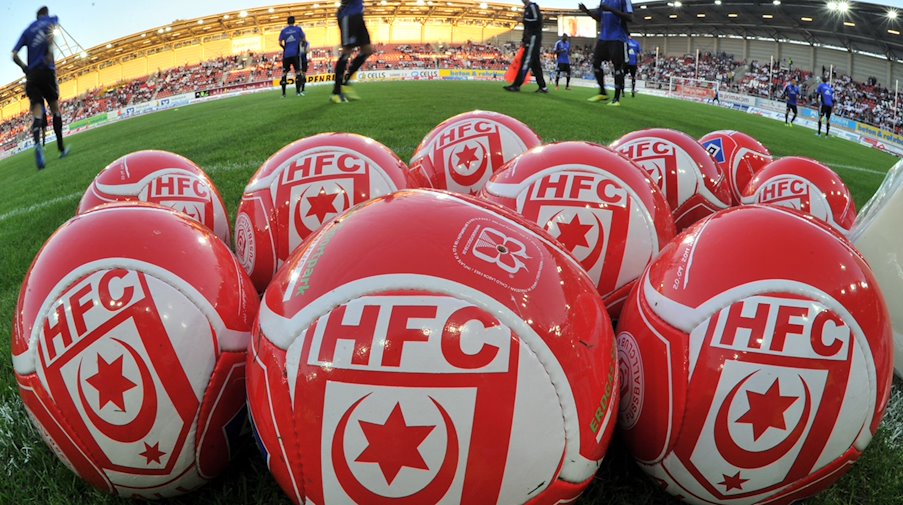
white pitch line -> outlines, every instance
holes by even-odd
[[[834,166],[839,168],[861,172],[874,174],[881,175],[885,175],[889,169],[885,170],[879,170],[850,165],[834,163],[828,163],[828,165]]]
[[[59,203],[78,198],[82,196],[82,192],[78,192],[61,196],[33,204],[26,207],[21,207],[0,215],[0,223],[1,223],[9,219],[33,212]]]

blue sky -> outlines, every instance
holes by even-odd
[[[9,52],[26,26],[34,19],[37,8],[47,4],[51,13],[59,16],[61,24],[83,47],[89,48],[117,38],[151,28],[167,24],[177,19],[187,19],[248,8],[281,4],[280,0],[196,0],[192,1],[178,0],[160,0],[129,2],[106,0],[67,0],[54,4],[46,1],[20,0],[4,0],[0,9],[0,35],[4,40],[0,40],[0,47],[7,46],[6,56],[0,57],[0,84],[5,84],[21,77],[21,72],[9,57]],[[575,8],[579,0],[537,0],[541,7]],[[887,0],[876,3],[903,8],[903,0]],[[596,3],[592,0],[583,0],[588,6]],[[510,0],[505,3],[520,4],[517,0]],[[634,0],[634,3],[641,3],[645,0]],[[21,54],[25,59],[25,49]]]

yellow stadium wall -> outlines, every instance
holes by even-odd
[[[204,46],[199,43],[174,49],[174,59],[177,66],[189,65],[194,65],[204,60]]]

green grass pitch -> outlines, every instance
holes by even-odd
[[[122,155],[141,149],[163,149],[184,155],[206,170],[218,187],[233,218],[246,182],[266,158],[293,140],[321,132],[344,131],[370,136],[389,147],[407,162],[420,141],[436,124],[453,115],[480,108],[509,114],[531,126],[545,141],[583,140],[607,144],[629,131],[652,127],[667,127],[684,131],[695,138],[715,129],[737,129],[755,136],[777,156],[800,155],[817,159],[835,168],[851,189],[860,208],[882,182],[884,172],[896,162],[895,157],[835,138],[823,139],[804,127],[788,128],[777,122],[726,109],[647,96],[625,97],[620,109],[585,102],[595,91],[581,88],[544,95],[534,94],[532,85],[517,94],[502,92],[501,83],[451,82],[396,82],[358,85],[363,101],[339,105],[327,103],[328,87],[309,88],[306,97],[281,98],[278,90],[221,100],[148,115],[70,137],[73,154],[65,160],[56,159],[56,148],[48,146],[48,168],[38,173],[31,151],[0,162],[0,372],[0,504],[78,504],[123,503],[88,487],[51,454],[32,427],[18,398],[9,353],[11,323],[22,279],[38,249],[57,227],[73,216],[82,193],[100,169]],[[903,491],[903,394],[897,383],[885,423],[860,462],[832,489],[809,502],[816,504],[900,503]],[[199,491],[170,503],[237,504],[288,503],[251,442],[246,440],[243,456],[220,478]],[[653,504],[673,502],[636,468],[616,440],[596,480],[580,504]]]

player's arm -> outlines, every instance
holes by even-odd
[[[597,21],[600,21],[601,15],[601,9],[595,9],[591,10],[586,7],[583,3],[579,3],[578,6],[579,10],[588,15]]]
[[[21,68],[23,72],[27,74],[28,69],[27,65],[23,62],[19,56],[19,52],[26,44],[25,38],[25,34],[23,33],[12,52],[12,60]]]
[[[539,17],[538,6],[534,3],[530,3],[526,12],[524,16],[524,22],[534,22],[538,21]]]

